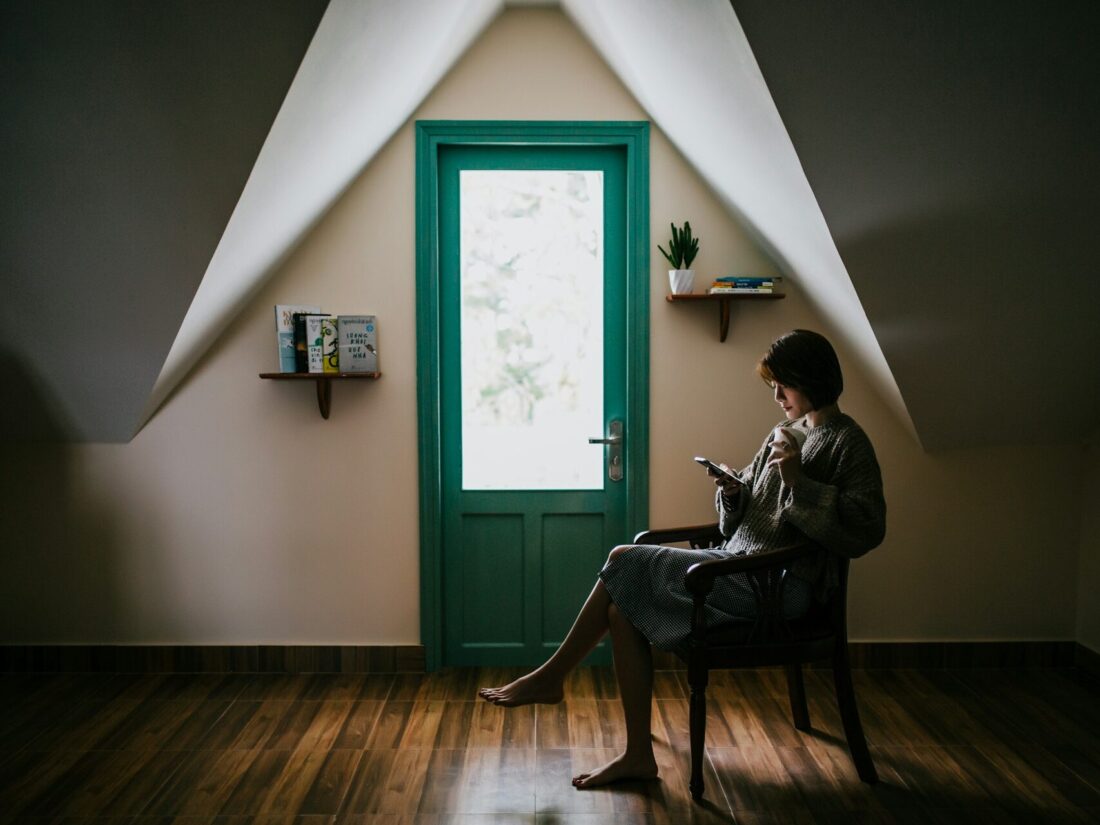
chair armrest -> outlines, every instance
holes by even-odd
[[[781,569],[787,567],[795,560],[813,554],[820,548],[812,542],[805,541],[760,553],[703,561],[690,566],[685,576],[685,584],[690,591],[697,595],[706,595],[712,589],[714,580],[718,576],[759,571],[769,569]]]
[[[695,548],[719,545],[723,539],[717,523],[711,523],[702,525],[686,526],[642,531],[635,536],[634,543],[655,545],[682,542],[688,542]]]

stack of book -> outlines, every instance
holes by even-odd
[[[723,276],[715,278],[709,290],[709,294],[770,294],[780,291],[782,284],[782,278],[778,276],[766,276],[762,277],[746,276]]]
[[[320,307],[309,305],[275,305],[275,311],[280,373],[311,373],[378,372],[377,320],[375,315],[334,315],[320,311]]]

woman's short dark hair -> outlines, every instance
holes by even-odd
[[[836,403],[843,390],[843,377],[837,356],[832,346],[826,338],[818,333],[802,329],[797,329],[782,336],[773,342],[757,366],[756,371],[769,385],[780,384],[799,391],[805,395],[815,410]]]

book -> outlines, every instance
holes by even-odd
[[[773,294],[776,290],[771,287],[711,287],[708,294]]]
[[[338,317],[330,315],[321,317],[323,372],[328,373],[338,373],[341,369],[339,362],[338,337]]]
[[[780,286],[782,280],[780,277],[754,278],[729,276],[731,277],[717,277],[713,280],[712,287],[769,287]]]
[[[309,372],[308,351],[306,332],[306,317],[325,314],[320,312],[293,313],[294,328],[295,372],[304,373]]]
[[[708,294],[726,294],[761,295],[770,294],[780,291],[782,284],[782,276],[717,276],[713,281]]]
[[[279,365],[279,371],[283,373],[292,373],[297,371],[295,352],[294,329],[294,314],[299,313],[320,312],[320,307],[309,305],[275,305],[275,316]]]
[[[305,319],[305,336],[308,366],[308,373],[324,373],[323,326],[323,321],[336,316],[306,314]]]
[[[782,276],[715,276],[714,281],[717,283],[733,283],[751,285],[765,283],[774,283],[782,281]]]
[[[378,372],[377,320],[375,315],[340,315],[338,321],[339,354],[341,370],[345,372]]]

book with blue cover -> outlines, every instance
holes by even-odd
[[[776,285],[782,281],[782,276],[717,276],[714,280],[715,285],[739,286],[748,287],[755,286]]]
[[[782,276],[764,276],[760,277],[748,276],[717,276],[713,281],[709,290],[709,294],[772,294],[780,290],[782,286]]]
[[[305,313],[321,313],[320,307],[311,305],[275,305],[275,315],[279,364],[279,371],[283,373],[293,373],[298,371],[296,362],[294,332],[294,315]]]

